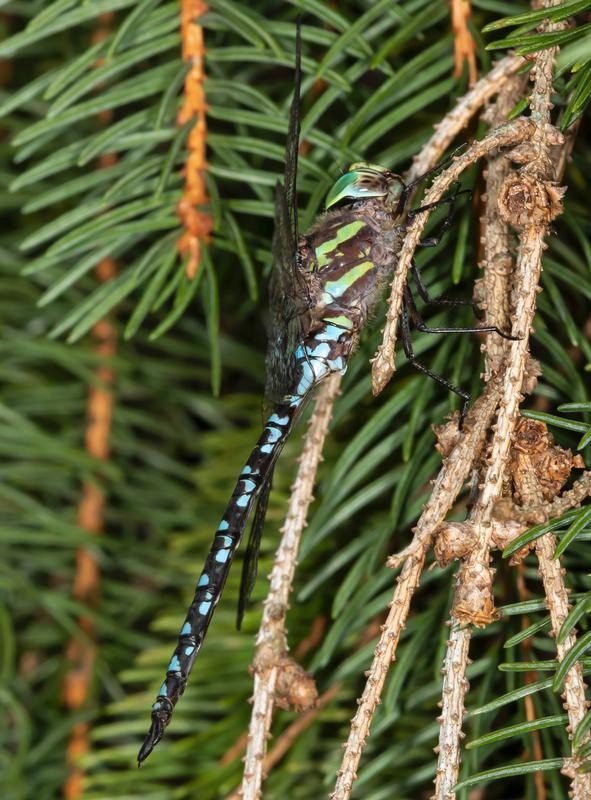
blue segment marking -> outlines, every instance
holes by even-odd
[[[190,635],[192,631],[191,625],[189,622],[185,622],[181,630],[180,636],[181,635],[182,636]]]
[[[289,416],[280,417],[274,412],[269,418],[269,423],[274,423],[278,425],[283,426],[287,425],[289,421]]]
[[[309,349],[310,355],[316,358],[321,357],[327,357],[330,353],[330,343],[326,341],[321,341],[323,342],[318,343],[314,349]]]
[[[216,562],[220,563],[224,563],[228,560],[229,556],[229,550],[219,550],[216,554],[215,558]]]
[[[218,527],[218,531],[224,531],[228,529],[229,525],[228,521],[224,520],[222,520],[219,525]]]
[[[328,324],[316,334],[314,338],[318,341],[336,342],[343,333],[343,329],[336,326],[332,324]]]
[[[280,429],[268,426],[264,429],[269,432],[267,439],[267,443],[275,443],[281,438],[282,432]]]
[[[240,496],[235,501],[237,506],[243,508],[247,506],[250,498],[248,494],[244,494]]]
[[[167,687],[165,681],[160,688],[159,693],[158,691],[158,696],[166,696],[167,694]]]
[[[195,648],[195,646],[189,646],[185,648],[185,655],[189,656],[194,652]]]
[[[211,601],[206,601],[204,602],[203,602],[199,605],[198,610],[201,615],[205,615],[209,612],[211,605]]]
[[[208,574],[204,573],[200,576],[197,586],[202,587],[208,585],[209,582],[209,578]]]
[[[176,653],[172,658],[168,666],[167,671],[170,672],[180,672],[181,667],[179,659]]]
[[[244,486],[244,492],[247,493],[252,493],[256,487],[256,483],[254,481],[247,479],[242,479],[242,482]]]
[[[345,366],[343,356],[339,356],[334,359],[329,360],[328,363],[331,368],[336,371],[344,371]]]
[[[272,453],[274,449],[274,445],[268,444],[260,446],[260,451],[263,453],[268,454]]]

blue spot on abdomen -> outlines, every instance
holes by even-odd
[[[168,666],[167,671],[172,672],[180,672],[180,662],[177,655],[174,655],[171,660]]]

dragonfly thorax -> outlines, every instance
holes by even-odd
[[[327,209],[340,204],[350,203],[369,198],[383,198],[384,205],[390,208],[396,207],[401,194],[405,186],[401,177],[381,166],[362,162],[358,162],[350,165],[346,172],[336,181],[327,196],[325,205]]]

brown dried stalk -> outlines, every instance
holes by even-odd
[[[188,136],[188,156],[184,167],[185,181],[184,194],[177,207],[177,213],[184,227],[184,232],[178,241],[178,249],[181,255],[187,258],[186,274],[189,279],[194,279],[199,269],[201,258],[200,245],[209,241],[213,223],[211,216],[200,208],[208,202],[206,187],[203,173],[207,166],[206,159],[206,105],[204,89],[204,70],[203,61],[205,52],[202,26],[195,21],[208,11],[208,6],[201,0],[182,0],[181,9],[181,30],[183,46],[183,60],[191,65],[185,81],[182,106],[179,110],[177,122],[182,126],[194,119],[194,124]]]
[[[429,214],[428,211],[415,216],[408,226],[391,287],[391,292],[383,340],[373,360],[372,367],[373,393],[379,394],[391,378],[395,370],[395,357],[396,331],[408,270],[423,229]],[[529,119],[521,118],[498,128],[490,133],[482,140],[474,143],[464,152],[453,160],[451,166],[438,176],[426,194],[423,203],[427,205],[440,199],[465,169],[490,152],[504,146],[514,146],[531,138],[534,132],[534,125]]]
[[[283,757],[291,748],[295,742],[314,721],[322,710],[337,696],[342,687],[342,683],[336,683],[319,696],[313,708],[309,709],[296,718],[278,737],[274,745],[265,758],[263,764],[263,774],[267,774]],[[238,788],[225,798],[225,800],[239,800],[243,797],[241,788]],[[224,763],[229,763],[234,759],[227,758]]]
[[[399,577],[387,620],[383,626],[363,694],[358,703],[358,708],[352,722],[334,792],[331,796],[333,800],[346,800],[350,795],[363,748],[376,707],[379,702],[385,679],[391,663],[394,659],[398,642],[408,616],[411,599],[418,585],[426,554],[434,534],[451,508],[484,444],[486,434],[499,399],[499,391],[496,382],[491,382],[469,412],[466,418],[463,432],[442,465],[431,496],[424,508],[416,527],[412,544],[398,556],[390,559],[387,565],[396,566],[404,560],[404,566]]]
[[[454,77],[459,78],[462,74],[464,62],[467,62],[469,79],[470,84],[474,84],[477,78],[476,47],[472,34],[468,25],[468,21],[471,15],[471,7],[470,0],[451,0],[451,10],[452,26],[454,34],[454,43],[455,65]]]
[[[560,193],[553,180],[550,146],[558,143],[559,138],[550,125],[553,51],[537,54],[534,70],[535,83],[530,102],[532,117],[536,124],[531,141],[512,155],[524,165],[518,174],[507,174],[498,190],[500,207],[505,222],[511,222],[520,229],[520,247],[513,278],[512,307],[520,339],[506,345],[507,361],[503,392],[491,447],[491,452],[478,499],[470,516],[470,526],[475,533],[475,544],[461,567],[452,614],[461,624],[485,625],[495,617],[492,589],[493,572],[489,566],[493,527],[493,508],[503,489],[503,479],[510,456],[511,439],[517,420],[522,391],[526,389],[529,334],[535,311],[535,301],[541,269],[541,259],[549,224],[560,211]],[[465,628],[452,637],[446,659],[447,671],[451,670],[455,680],[454,687],[443,695],[441,745],[434,797],[438,800],[449,800],[455,796],[454,787],[458,777],[463,698],[466,687],[465,672],[468,660],[469,629]],[[566,591],[560,592],[561,575],[559,565],[548,563],[547,545],[541,544],[545,562],[539,566],[549,590],[553,592],[554,616],[563,622],[567,612]],[[571,720],[580,721],[586,709],[581,669],[579,665],[568,674],[573,676],[571,691],[565,690]],[[570,764],[574,796],[580,800],[591,795],[591,787],[588,776],[577,775]],[[495,303],[499,295],[499,281],[493,281],[489,286],[489,302],[492,313],[505,317],[507,298]],[[501,353],[488,358],[488,368],[493,371]],[[506,237],[500,222],[496,232]],[[461,661],[455,658],[461,644]],[[539,503],[541,497],[527,499]],[[563,653],[572,645],[573,639]]]
[[[452,624],[452,629],[449,637],[442,671],[443,679],[441,708],[443,713],[437,718],[441,725],[438,744],[434,751],[439,755],[435,781],[436,786],[434,798],[451,799],[456,796],[453,790],[456,783],[461,761],[461,741],[463,737],[461,726],[465,710],[464,699],[469,687],[466,675],[466,667],[469,662],[469,648],[471,633],[469,628],[460,626],[457,622]]]
[[[498,196],[510,170],[509,161],[500,153],[491,152],[487,159],[485,203],[485,210],[481,223],[484,234],[482,238],[485,271],[482,286],[486,324],[495,325],[504,330],[510,328],[510,287],[514,265],[510,247],[508,225],[498,214]],[[469,687],[466,675],[469,660],[470,626],[460,627],[452,615],[452,631],[447,646],[443,669],[444,679],[442,691],[439,741],[436,749],[438,760],[435,782],[435,798],[453,798],[461,761],[462,722],[464,713],[464,699]],[[524,81],[514,76],[502,89],[495,104],[487,116],[492,127],[502,124],[517,100]],[[487,337],[484,347],[485,355],[485,379],[488,380],[501,369],[507,349],[507,342],[497,337]],[[488,582],[492,577],[487,563],[482,571],[484,578],[484,600],[488,602],[488,611],[490,618],[494,616]],[[458,603],[467,604],[469,589],[464,586],[457,593],[454,602],[454,611]],[[477,533],[471,525],[464,528],[470,532],[470,543],[466,543],[467,536],[462,543],[468,553]],[[477,605],[483,600],[476,595]]]
[[[538,568],[543,584],[552,625],[551,635],[557,635],[569,612],[568,592],[564,580],[564,573],[559,560],[554,558],[556,539],[552,534],[547,534],[536,541],[535,550],[538,561]],[[577,727],[585,715],[590,705],[585,696],[586,685],[583,678],[583,670],[581,662],[577,661],[564,678],[563,705],[567,713],[569,721],[567,732],[571,740]],[[573,753],[571,758],[566,760],[562,771],[571,779],[572,797],[576,800],[588,800],[591,796],[591,774],[577,771],[577,767],[581,766],[581,760]],[[557,658],[560,663],[577,641],[574,629],[561,643],[557,643]],[[591,737],[587,735],[584,742],[590,741]]]
[[[270,589],[264,604],[263,617],[257,638],[257,647],[253,666],[254,672],[253,705],[249,729],[243,780],[241,789],[243,800],[257,800],[260,796],[265,767],[265,755],[276,697],[278,682],[286,671],[287,645],[285,621],[296,564],[301,535],[306,523],[308,508],[313,499],[312,494],[334,403],[339,391],[340,376],[335,374],[328,379],[319,392],[306,436],[297,474],[290,500],[281,540],[270,577]],[[296,686],[289,689],[300,690],[302,676],[296,672]],[[304,682],[304,692],[309,689]]]
[[[107,362],[116,356],[117,338],[115,326],[109,320],[102,320],[93,327],[92,336],[95,341],[94,353],[106,362],[96,369],[96,384],[89,388],[87,407],[86,449],[92,457],[102,460],[108,460],[110,453],[109,443],[113,408],[113,396],[109,387],[113,380],[113,371]],[[83,615],[78,620],[80,635],[72,638],[67,646],[66,657],[69,666],[63,683],[63,697],[65,705],[73,711],[85,706],[93,679],[96,650],[94,642],[94,623],[91,615]],[[72,595],[80,604],[91,608],[96,607],[100,599],[101,574],[91,543],[90,547],[80,547],[76,556],[76,570]],[[89,749],[89,724],[81,721],[73,727],[67,753],[69,772],[63,790],[65,800],[75,800],[82,797],[84,773],[78,762]],[[92,535],[99,535],[103,529],[105,496],[98,483],[85,481],[82,486],[82,495],[78,506],[77,521],[79,527]],[[115,274],[116,264],[110,259],[105,259],[97,266],[97,274],[100,281],[110,280]]]
[[[481,198],[485,205],[483,214],[480,220],[481,228],[482,261],[480,265],[484,270],[481,284],[483,297],[481,307],[485,313],[485,325],[496,325],[500,330],[507,330],[511,327],[510,310],[510,289],[514,265],[508,223],[499,216],[498,205],[499,193],[511,170],[509,161],[503,153],[493,151],[488,156],[484,175],[486,182],[485,191]],[[483,116],[491,129],[506,122],[510,112],[524,92],[528,77],[513,75],[502,87],[495,103]],[[498,372],[505,358],[507,347],[506,340],[496,336],[487,337],[484,344],[485,362],[485,381]]]

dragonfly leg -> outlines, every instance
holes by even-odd
[[[407,286],[404,295],[404,299],[413,322],[418,331],[427,333],[440,334],[463,333],[496,333],[505,339],[513,341],[520,338],[500,329],[496,326],[439,327],[433,327],[427,326],[419,312],[410,291]]]
[[[409,312],[405,301],[401,310],[401,335],[404,351],[409,363],[435,381],[462,399],[463,403],[460,414],[459,427],[461,431],[463,423],[468,407],[470,398],[469,394],[450,383],[447,379],[429,369],[415,358],[412,343],[409,321]]]
[[[410,196],[415,187],[427,179],[441,172],[449,166],[459,154],[466,149],[468,144],[464,143],[454,150],[449,157],[418,177],[407,185],[401,194],[396,211],[396,215],[402,214]]]
[[[437,201],[417,208],[410,211],[408,215],[409,219],[411,219],[418,214],[431,209],[444,205],[449,205],[448,213],[441,225],[437,234],[419,242],[419,247],[434,247],[438,245],[449,228],[453,225],[457,212],[456,202],[459,197],[466,195],[471,196],[473,192],[469,189],[460,189],[460,183],[456,182],[454,190],[452,194]]]
[[[433,297],[430,295],[423,277],[413,258],[411,262],[411,274],[415,282],[419,294],[423,301],[428,304],[435,305],[464,306],[476,307],[476,301],[471,299],[457,298],[450,298],[444,295],[437,297]]]

